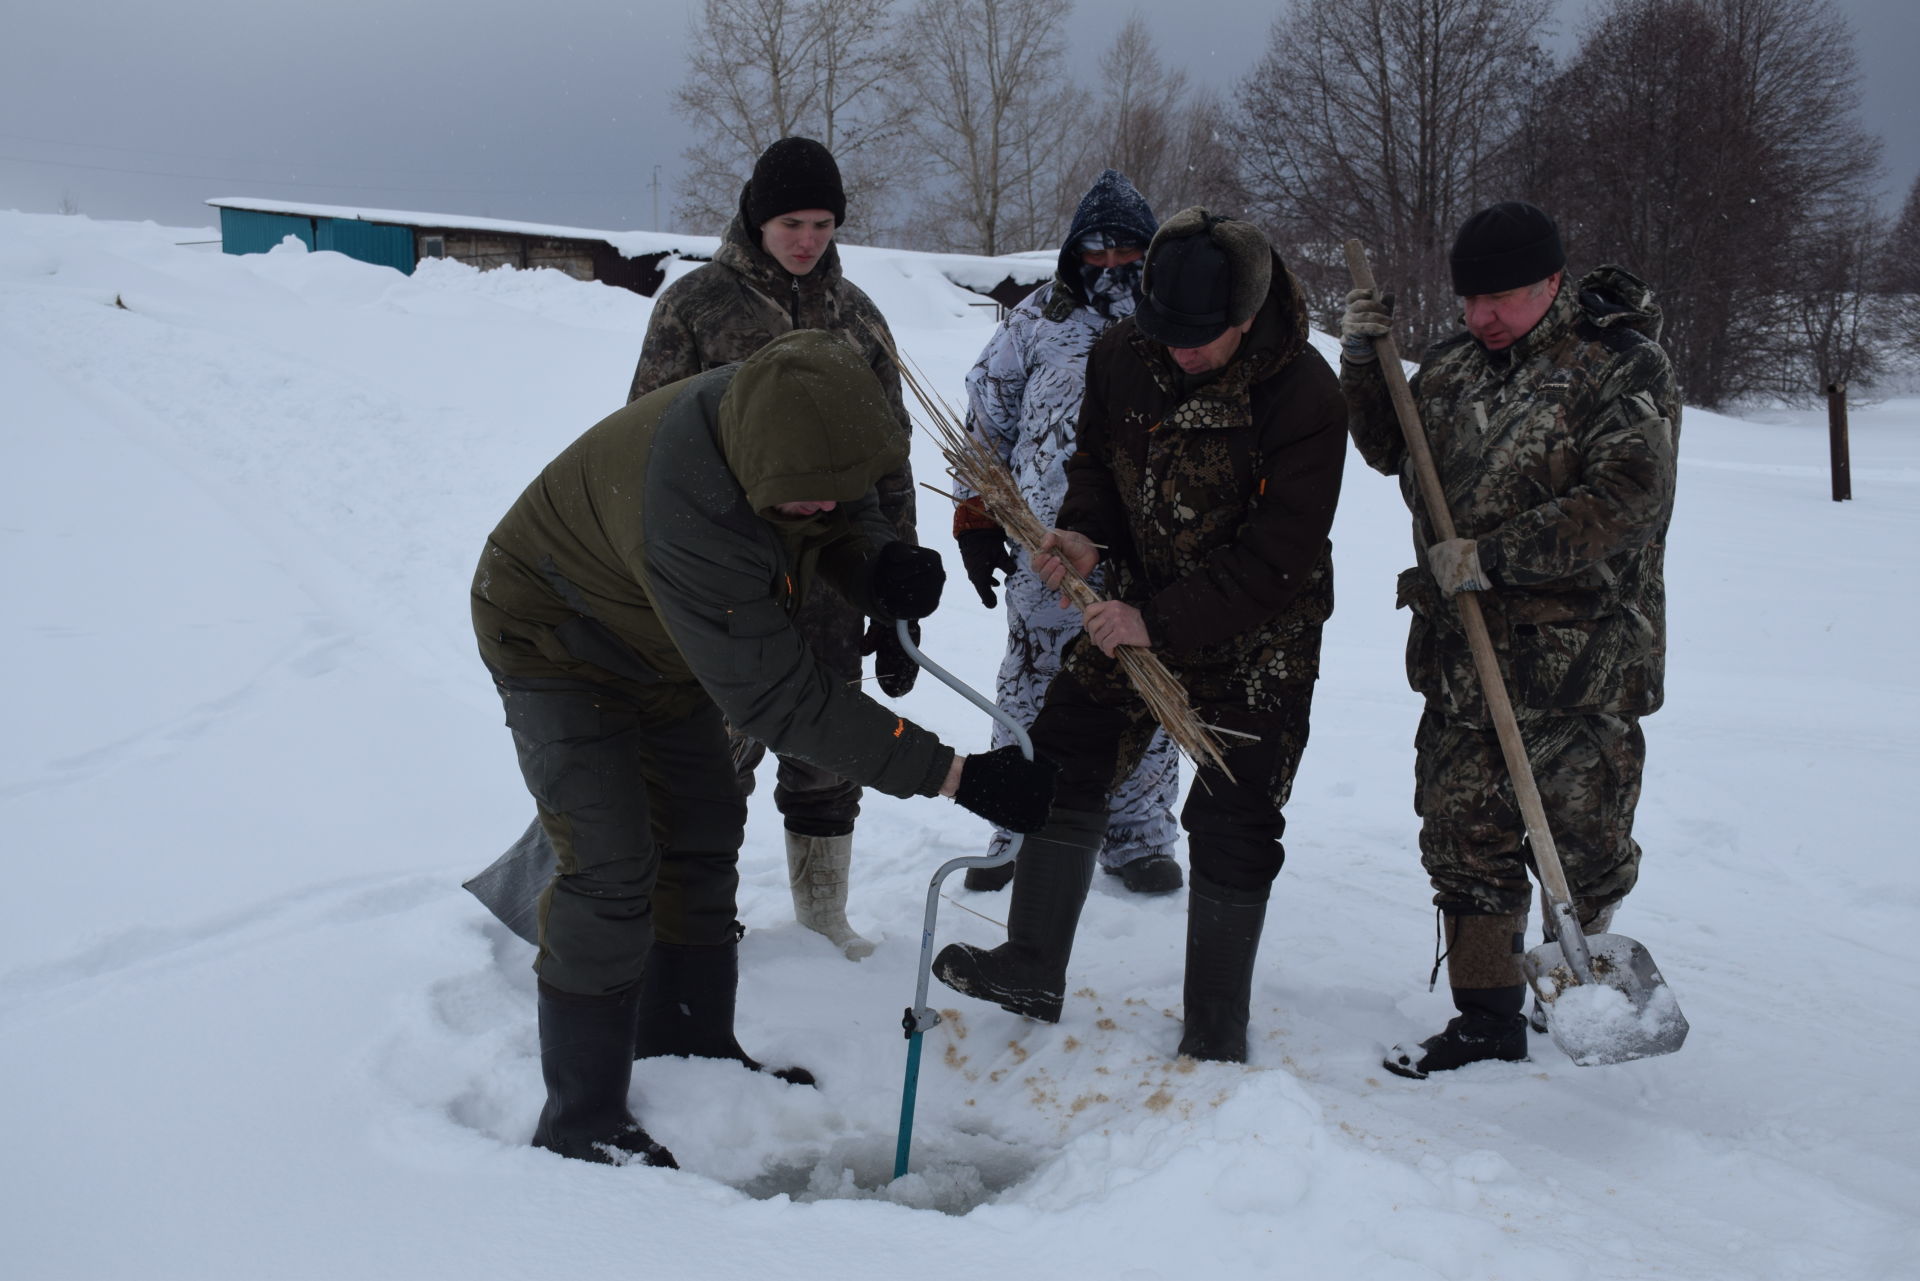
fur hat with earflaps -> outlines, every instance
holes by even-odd
[[[1250,223],[1213,214],[1195,206],[1170,217],[1154,235],[1146,255],[1140,302],[1135,313],[1135,325],[1149,338],[1170,347],[1189,348],[1206,346],[1230,328],[1244,323],[1257,313],[1272,285],[1273,256],[1266,236]]]

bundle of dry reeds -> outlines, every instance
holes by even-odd
[[[883,341],[901,374],[902,382],[922,408],[954,478],[981,498],[987,511],[1007,535],[1034,556],[1048,531],[1030,509],[1005,463],[991,447],[967,431],[961,418],[941,399],[929,391],[918,369],[905,360],[891,343]],[[1115,659],[1173,744],[1197,766],[1213,766],[1231,779],[1221,743],[1214,730],[1196,715],[1180,682],[1149,649],[1123,645],[1116,650]],[[1069,566],[1060,590],[1081,611],[1103,598]]]

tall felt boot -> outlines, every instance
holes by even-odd
[[[1580,914],[1583,935],[1608,932],[1619,904],[1619,900],[1597,908],[1585,908],[1576,899],[1576,909]],[[1558,929],[1543,888],[1539,895],[1543,929],[1543,941],[1549,943],[1557,941]],[[1544,1034],[1549,1031],[1546,1013],[1537,995],[1532,1000],[1528,1018],[1529,1025],[1534,1032]]]
[[[956,991],[995,1003],[1009,1011],[1049,1023],[1059,1022],[1064,996],[1066,970],[1077,924],[1092,878],[1096,854],[1102,842],[1107,821],[1106,813],[1055,810],[1042,830],[1026,837],[1017,861],[1009,907],[1007,943],[990,950],[966,944],[950,944],[936,956],[932,970],[939,980]]]
[[[846,916],[852,835],[848,834],[833,836],[810,836],[786,830],[786,840],[790,882],[797,922],[826,937],[850,960],[860,960],[871,954],[875,945],[852,930]]]
[[[1457,1015],[1444,1030],[1412,1047],[1394,1046],[1383,1060],[1383,1067],[1396,1074],[1416,1079],[1478,1061],[1524,1061],[1527,1056],[1527,1023],[1522,1011],[1527,991],[1517,964],[1526,923],[1525,914],[1495,916],[1446,914],[1447,964]]]
[[[538,983],[538,1022],[542,1072],[548,1095],[533,1136],[533,1145],[570,1158],[615,1165],[636,1163],[678,1169],[673,1154],[652,1139],[633,1117],[627,1103],[638,998],[631,992],[611,997],[578,996]]]
[[[734,1030],[738,976],[738,938],[723,944],[704,946],[678,945],[657,941],[653,944],[640,987],[639,1011],[632,1058],[697,1057],[736,1061],[755,1072],[766,1072],[791,1084],[814,1085],[815,1077],[802,1067],[770,1069],[748,1055],[738,1043]]]
[[[1268,892],[1241,890],[1218,885],[1195,873],[1190,887],[1184,987],[1184,1028],[1178,1054],[1200,1060],[1243,1063],[1247,1060],[1247,1038],[1253,970],[1267,907]]]

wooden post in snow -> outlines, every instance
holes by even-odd
[[[1832,484],[1832,497],[1835,502],[1851,500],[1846,387],[1845,382],[1834,382],[1827,386]]]

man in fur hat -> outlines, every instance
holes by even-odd
[[[1136,766],[1157,726],[1114,658],[1119,646],[1149,647],[1182,682],[1201,719],[1227,729],[1226,772],[1201,767],[1180,816],[1189,839],[1190,885],[1181,1055],[1224,1061],[1246,1060],[1253,969],[1269,893],[1284,860],[1282,814],[1307,737],[1322,625],[1332,609],[1331,529],[1345,457],[1344,408],[1333,373],[1309,344],[1304,300],[1296,283],[1256,227],[1192,207],[1161,225],[1148,248],[1138,309],[1102,336],[1091,354],[1065,500],[1033,570],[1057,589],[1068,565],[1084,576],[1104,566],[1108,599],[1091,607],[1031,730],[1036,752],[1061,766],[1046,826],[1026,839],[1014,878],[1006,944],[990,949],[955,943],[939,953],[934,971],[949,987],[1045,1022],[1061,1018],[1072,942],[1108,821],[1107,794]]]

